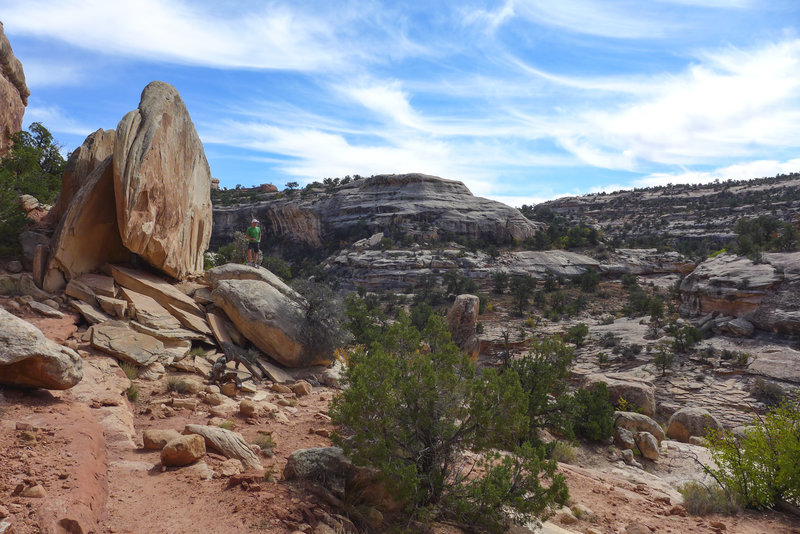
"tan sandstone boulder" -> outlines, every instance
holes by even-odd
[[[61,390],[71,388],[83,378],[82,361],[79,355],[69,348],[61,346],[44,337],[43,333],[33,325],[0,308],[0,383],[21,386],[41,387],[47,389]]]
[[[476,329],[479,307],[479,298],[474,295],[465,294],[457,296],[446,317],[451,335],[452,341],[472,359],[477,359],[480,348],[480,341],[476,334]]]
[[[208,247],[211,231],[210,171],[201,142],[184,103],[175,88],[168,84],[156,81],[147,85],[142,93],[139,107],[125,115],[117,126],[114,153],[114,177],[117,217],[122,241],[127,248],[161,271],[177,279],[203,272],[203,253]]]
[[[655,403],[655,389],[652,383],[635,376],[623,373],[609,373],[607,374],[594,374],[587,376],[586,381],[587,387],[591,387],[595,384],[601,382],[605,383],[609,391],[610,399],[613,404],[618,404],[620,399],[624,398],[626,402],[635,406],[640,410],[642,414],[649,416],[655,415],[656,408]]]
[[[213,302],[223,310],[241,333],[262,351],[287,367],[301,367],[319,364],[326,365],[330,363],[332,355],[325,353],[317,346],[310,342],[309,330],[302,302],[289,297],[277,286],[258,280],[224,280],[218,283],[212,294]]]
[[[114,203],[113,165],[110,155],[86,178],[82,186],[75,194],[56,228],[51,244],[50,259],[47,271],[44,277],[43,289],[51,292],[61,289],[66,281],[85,273],[97,270],[106,263],[127,261],[131,254],[123,245],[119,232]]]
[[[55,204],[47,216],[56,224],[60,221],[62,217],[67,211],[74,197],[86,182],[89,176],[113,154],[115,131],[99,129],[84,139],[83,144],[71,153],[64,168],[61,191]],[[113,185],[110,193],[113,195]],[[108,201],[114,197],[108,197]]]
[[[639,432],[648,432],[656,438],[660,442],[665,439],[665,433],[661,426],[653,419],[643,414],[632,412],[626,412],[616,411],[614,414],[614,426],[618,429],[625,429],[635,434]]]
[[[180,435],[167,443],[161,451],[161,465],[178,467],[188,465],[201,458],[206,454],[205,440],[201,436],[195,435]]]
[[[0,22],[0,111],[0,156],[4,155],[8,149],[11,135],[21,130],[24,112],[30,92],[27,86],[21,62],[15,57],[11,46],[4,32],[2,24]]]
[[[667,436],[678,441],[685,442],[689,442],[691,436],[705,437],[710,430],[722,430],[722,424],[712,415],[706,409],[693,407],[687,407],[679,410],[674,413],[670,419],[667,431]]]

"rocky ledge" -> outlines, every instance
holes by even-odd
[[[243,231],[253,216],[261,221],[265,243],[300,243],[317,248],[330,239],[350,241],[379,232],[395,234],[399,231],[418,240],[439,240],[445,238],[481,239],[500,243],[526,239],[542,226],[527,219],[517,210],[498,202],[474,196],[463,183],[423,174],[380,175],[354,181],[329,189],[317,188],[291,194],[273,193],[268,200],[244,205],[214,207],[211,246],[215,248],[230,242],[235,231]]]

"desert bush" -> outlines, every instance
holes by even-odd
[[[303,310],[305,317],[305,323],[302,334],[307,345],[312,347],[325,354],[332,354],[338,348],[344,345],[348,337],[348,333],[345,327],[345,318],[341,298],[326,284],[304,279],[297,279],[292,284],[292,288],[304,297]]]
[[[575,350],[556,337],[542,340],[533,340],[527,354],[520,358],[509,362],[509,367],[518,376],[523,390],[527,396],[528,406],[527,413],[530,423],[530,438],[535,441],[537,428],[548,428],[564,434],[569,434],[569,418],[564,417],[562,412],[568,409],[572,398],[565,394],[567,389],[566,381],[569,376]]]
[[[516,374],[508,371],[502,374],[487,369],[479,376],[470,362],[450,340],[445,321],[433,314],[423,333],[413,327],[408,316],[402,313],[370,350],[352,350],[343,379],[346,386],[332,402],[330,412],[334,423],[340,427],[333,439],[356,463],[378,468],[387,486],[396,497],[406,503],[405,514],[418,520],[450,519],[495,532],[505,531],[511,511],[516,521],[524,522],[542,514],[551,503],[566,501],[567,490],[562,476],[555,473],[555,462],[544,459],[544,448],[521,442],[528,426],[525,397]],[[513,447],[513,454],[499,454],[496,447]],[[461,453],[465,449],[478,454],[465,458]]]
[[[589,332],[588,326],[584,323],[579,323],[569,328],[568,328],[563,337],[566,342],[574,343],[578,347],[582,347]]]
[[[674,351],[684,353],[688,351],[693,346],[702,339],[702,334],[698,329],[693,326],[687,325],[681,327],[673,323],[666,328],[667,333],[674,338],[671,345]]]
[[[235,427],[235,423],[231,419],[227,419],[217,425],[221,428],[227,430],[233,430]]]
[[[176,376],[169,376],[167,379],[167,389],[169,392],[173,392],[181,394],[188,394],[189,386],[183,378]]]
[[[536,285],[535,279],[529,275],[516,275],[511,278],[509,285],[510,292],[513,298],[515,312],[519,317],[523,314],[528,305],[530,297]]]
[[[506,290],[508,286],[509,280],[509,274],[503,271],[499,271],[492,274],[493,286],[493,291],[497,294],[503,294]]]
[[[610,401],[609,393],[606,384],[601,382],[591,389],[581,388],[575,391],[571,408],[571,419],[572,431],[576,437],[587,439],[593,441],[602,441],[612,436],[614,432],[613,416],[614,408]]]
[[[138,367],[134,364],[130,362],[123,362],[120,366],[123,371],[125,375],[128,379],[133,380],[137,378],[138,374]]]
[[[557,462],[571,464],[575,461],[576,453],[574,447],[565,441],[555,440],[550,447],[546,447],[549,449],[548,459],[549,458]]]
[[[126,395],[129,401],[135,403],[138,401],[140,393],[136,385],[132,383],[126,391]]]
[[[667,370],[671,369],[674,362],[674,355],[669,347],[661,345],[658,348],[653,358],[653,363],[657,369],[661,372],[662,376],[666,376]]]
[[[785,390],[778,384],[767,381],[761,378],[756,378],[751,389],[751,395],[769,407],[778,406],[785,396]]]
[[[594,268],[589,268],[582,274],[576,277],[576,281],[583,292],[594,292],[599,285],[600,279],[599,273]]]
[[[261,265],[283,280],[284,281],[289,281],[292,277],[291,265],[281,258],[274,256],[264,256]]]
[[[712,514],[727,515],[735,511],[735,506],[731,501],[723,488],[716,484],[708,486],[696,481],[691,481],[686,483],[678,489],[684,499],[683,506],[689,514],[702,516]]]
[[[715,467],[705,467],[736,501],[745,507],[758,508],[772,507],[781,502],[785,502],[793,506],[800,506],[800,410],[800,405],[796,402],[785,402],[771,410],[753,426],[749,427],[744,437],[737,437],[726,431],[709,433],[706,437]]]

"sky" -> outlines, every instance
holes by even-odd
[[[66,153],[80,145],[86,135],[99,128],[114,129],[125,113],[137,107],[142,89],[153,79],[168,82],[179,90],[203,142],[212,173],[226,187],[312,182],[345,175],[420,172],[464,182],[474,194],[517,206],[569,195],[673,183],[753,178],[800,171],[800,0],[388,0],[286,1],[190,0],[0,0],[0,18],[17,57],[22,61],[31,93],[23,127],[37,120],[50,129]]]

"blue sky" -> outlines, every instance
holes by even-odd
[[[518,206],[560,196],[648,185],[757,177],[800,171],[800,3],[796,0],[629,0],[294,1],[62,0],[0,0],[0,20],[26,73],[31,95],[24,122],[43,121],[68,152],[98,127],[113,128],[126,112],[137,107],[142,88],[153,79],[172,83],[183,96],[203,142],[213,175],[225,186],[312,181],[351,174],[423,172],[465,182],[475,194]]]

